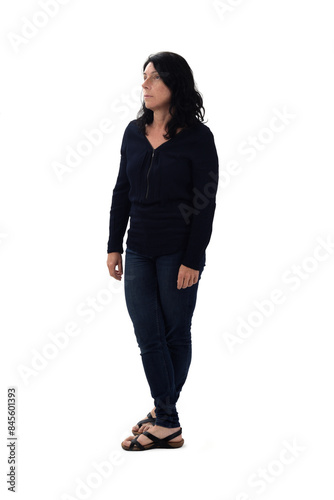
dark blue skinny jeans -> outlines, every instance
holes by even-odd
[[[198,286],[199,282],[184,289],[177,290],[177,278],[183,255],[183,251],[157,257],[153,257],[137,253],[127,247],[125,259],[124,284],[126,304],[129,314],[134,326],[134,330],[140,352],[145,373],[156,408],[156,425],[169,428],[180,427],[176,403],[186,379],[191,361],[191,323],[196,301]],[[199,280],[205,265],[205,252],[199,270]]]

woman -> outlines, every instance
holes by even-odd
[[[122,142],[120,167],[111,202],[107,266],[112,277],[120,281],[123,274],[122,258],[124,234],[130,217],[125,260],[125,296],[127,308],[132,321],[144,368],[155,408],[131,430],[136,437],[130,436],[121,443],[124,450],[139,451],[156,448],[177,448],[184,444],[176,404],[187,376],[191,359],[191,321],[195,305],[199,279],[205,265],[205,250],[211,237],[218,178],[218,160],[213,135],[208,127],[202,123],[204,119],[203,100],[195,86],[192,71],[183,57],[171,52],[161,52],[149,57],[143,67],[143,104],[136,120],[131,121],[125,130]]]

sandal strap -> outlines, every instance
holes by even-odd
[[[149,419],[144,419],[140,421],[136,424],[140,427],[143,425],[143,424],[151,422],[151,420]]]
[[[146,436],[154,442],[156,443],[160,443],[161,441],[162,440],[158,438],[147,431],[146,431],[142,434]]]
[[[129,450],[131,450],[135,447],[133,446],[139,446],[137,447],[143,450],[144,448],[144,447],[141,443],[137,441],[139,436],[136,436],[135,438],[131,440],[131,443],[129,447]]]
[[[164,438],[159,438],[150,433],[151,432],[145,431],[146,432],[142,433],[154,442],[159,444],[161,443],[165,443],[178,436],[182,434],[182,428],[179,429],[179,430]]]
[[[140,428],[143,424],[148,423],[155,423],[156,419],[152,415],[150,411],[147,415],[148,418],[146,419],[144,419],[138,422],[137,424]]]

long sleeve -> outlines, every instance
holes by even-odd
[[[191,225],[189,237],[184,258],[182,264],[198,271],[201,258],[211,238],[213,221],[216,205],[216,194],[218,186],[218,158],[213,135],[210,129],[207,127],[203,135],[197,144],[196,150],[192,156],[192,171],[193,193],[193,200],[192,205],[187,207],[183,206],[183,214],[187,223]]]
[[[127,130],[125,130],[123,137],[121,148],[121,157],[119,170],[117,180],[113,192],[111,204],[109,227],[109,238],[107,248],[107,253],[116,252],[123,253],[123,240],[128,221],[131,203],[130,203],[128,194],[130,187],[126,171],[127,158],[126,153],[126,134]]]

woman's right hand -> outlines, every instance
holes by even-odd
[[[117,252],[111,252],[113,253],[108,253],[107,261],[107,265],[109,270],[110,276],[120,281],[122,277],[123,271],[122,261],[122,257],[121,253]]]

